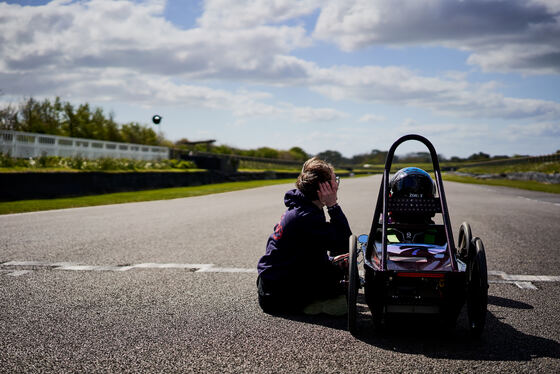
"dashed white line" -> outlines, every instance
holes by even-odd
[[[535,199],[530,198],[522,196],[515,196],[518,198],[524,199],[533,202],[537,202],[541,203],[550,204],[558,206],[560,206],[560,203],[556,203],[548,201],[541,200]]]
[[[130,265],[131,268],[142,268],[165,269],[189,269],[194,270],[201,269],[213,266],[213,264],[192,264],[170,263],[141,263],[143,264]]]
[[[5,266],[37,266],[56,267],[67,266],[78,265],[77,263],[67,262],[54,262],[54,263],[42,261],[8,261],[10,262],[5,262],[0,264],[0,265]]]
[[[517,281],[505,280],[489,280],[488,283],[491,284],[511,284],[516,286],[521,289],[528,289],[537,290],[538,288],[530,282]]]
[[[539,289],[530,282],[514,282],[515,285],[521,289],[532,289],[534,290]]]
[[[255,273],[258,271],[254,268],[218,267],[213,264],[195,264],[173,263],[147,263],[120,265],[87,265],[70,262],[21,261],[9,261],[0,264],[3,267],[12,267],[12,269],[0,269],[0,272],[15,277],[30,273],[34,270],[16,268],[21,267],[45,267],[55,270],[78,271],[103,271],[122,272],[134,269],[183,269],[198,273]],[[538,288],[531,282],[560,282],[560,276],[546,275],[520,275],[508,274],[502,271],[488,271],[489,278],[489,284],[503,284],[505,283],[514,285],[521,289],[529,289],[534,290]]]
[[[556,282],[560,281],[560,276],[540,275],[513,275],[500,271],[488,271],[488,275],[498,276],[504,280],[509,281],[531,281],[552,282]]]
[[[492,276],[496,276],[502,279],[500,280],[490,280],[489,283],[507,283],[516,285],[519,289],[537,289],[537,287],[530,282],[556,282],[560,281],[560,276],[538,275],[514,275],[508,274],[502,271],[488,271],[488,275]]]
[[[132,267],[126,266],[103,266],[83,265],[68,265],[64,266],[60,266],[53,268],[56,270],[61,270],[82,271],[125,271],[130,269]]]
[[[196,272],[207,272],[228,273],[256,273],[257,271],[256,269],[244,268],[232,268],[226,267],[222,268],[216,267],[209,267],[205,268],[202,268],[197,270]]]
[[[16,270],[18,271],[14,271],[7,274],[9,276],[13,276],[15,277],[23,275],[32,272],[29,270]]]
[[[46,267],[55,270],[78,271],[110,271],[121,272],[136,268],[141,269],[187,269],[195,272],[220,273],[256,273],[256,269],[252,268],[219,267],[215,267],[214,264],[193,264],[171,263],[145,263],[129,265],[87,265],[69,262],[57,262],[53,263],[41,261],[11,261],[0,264],[1,266],[20,267]],[[19,270],[26,273],[32,270]],[[13,271],[4,269],[4,271]]]

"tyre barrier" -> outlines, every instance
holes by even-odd
[[[0,173],[0,201],[11,201],[29,199],[39,199],[78,196],[165,188],[191,186],[228,182],[272,179],[297,178],[298,173],[266,172],[243,172],[225,173],[217,171],[203,171],[201,172],[59,172],[53,173],[33,172],[11,173]]]

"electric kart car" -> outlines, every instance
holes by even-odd
[[[359,289],[364,287],[365,300],[372,314],[374,326],[380,327],[390,315],[417,314],[433,314],[447,326],[454,326],[461,310],[466,301],[469,327],[473,335],[479,336],[483,330],[487,313],[488,282],[485,250],[481,239],[472,235],[469,224],[465,222],[460,227],[457,247],[455,246],[438,158],[432,143],[420,135],[411,134],[401,137],[391,147],[387,155],[382,181],[369,235],[350,236],[348,286],[348,329],[353,335],[358,331],[357,318],[357,300]],[[427,147],[431,156],[437,192],[432,179],[427,174],[433,189],[433,194],[411,193],[406,196],[394,194],[391,188],[389,176],[395,150],[402,143],[410,140],[419,141]],[[361,274],[358,269],[358,257],[365,271]],[[439,214],[438,225],[430,218]]]

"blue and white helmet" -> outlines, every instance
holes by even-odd
[[[408,167],[399,170],[392,178],[389,183],[390,191],[390,196],[396,198],[431,198],[435,196],[436,188],[434,182],[428,173],[420,168],[412,167]]]
[[[413,167],[407,167],[398,171],[389,182],[390,192],[389,198],[431,198],[435,197],[436,189],[435,183],[427,172],[419,168]],[[433,213],[398,213],[389,212],[392,221],[403,223],[429,223],[434,215]]]

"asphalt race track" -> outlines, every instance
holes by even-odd
[[[454,331],[439,331],[431,321],[400,321],[381,331],[374,330],[366,307],[361,304],[359,337],[352,337],[345,329],[345,318],[296,316],[274,317],[261,312],[256,302],[255,268],[272,228],[283,212],[283,194],[290,184],[193,198],[0,216],[0,372],[192,372],[279,373],[403,372],[460,373],[515,372],[560,373],[560,196],[505,188],[445,183],[455,237],[462,221],[470,222],[474,235],[484,239],[491,278],[487,327],[480,341],[469,339],[463,312]],[[339,199],[355,234],[368,232],[381,177],[342,179]]]

